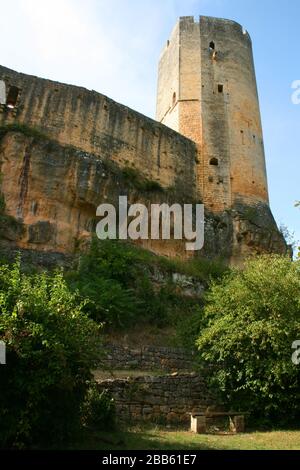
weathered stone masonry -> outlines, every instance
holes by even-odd
[[[115,402],[118,422],[138,422],[145,421],[153,423],[163,423],[188,425],[190,420],[190,413],[204,411],[210,405],[215,403],[205,384],[203,378],[195,371],[195,359],[193,353],[185,349],[172,347],[146,346],[134,348],[110,343],[105,345],[105,353],[99,366],[102,370],[109,370],[115,377],[105,380],[97,378],[99,391],[107,390]],[[138,375],[125,378],[118,378],[118,374],[121,370],[124,376],[128,370],[128,375],[134,371]]]
[[[2,241],[8,243],[11,250],[16,244],[19,248],[68,254],[72,254],[76,248],[83,248],[95,231],[97,206],[104,202],[118,207],[118,196],[127,194],[129,203],[140,202],[148,206],[152,203],[170,203],[184,197],[184,188],[175,186],[171,194],[159,190],[147,191],[137,188],[131,180],[126,177],[118,165],[114,162],[69,146],[63,146],[46,138],[36,138],[30,135],[30,128],[28,136],[22,131],[4,131],[0,138],[1,191],[5,198],[6,213],[15,218],[16,223],[12,224],[11,228],[7,225],[1,232]],[[146,240],[143,245],[155,252],[171,256],[176,253],[185,256],[184,245],[181,240],[170,240],[169,244],[159,240]],[[183,200],[190,197],[188,193]]]
[[[198,180],[197,187],[209,209],[217,212],[233,206],[238,202],[250,204],[263,203],[268,204],[268,194],[263,139],[251,39],[249,35],[241,25],[230,20],[200,16],[198,21],[191,17],[180,18],[162,52],[159,65],[157,104],[157,120],[164,123],[197,143],[199,151],[199,161],[197,167]]]
[[[153,423],[163,423],[188,425],[190,421],[190,413],[204,412],[209,405],[215,405],[216,401],[208,390],[204,380],[196,371],[195,357],[192,352],[183,348],[151,346],[146,346],[135,348],[109,343],[104,346],[105,353],[99,365],[98,386],[100,391],[106,390],[114,400],[118,422],[138,422],[145,421]],[[101,370],[111,371],[112,378],[106,379],[101,379]],[[123,376],[128,371],[128,378],[117,378],[121,370]],[[135,372],[136,377],[131,373]]]
[[[4,67],[0,66],[0,80],[5,81],[7,96],[11,86],[17,87],[19,91],[17,102],[13,109],[0,104],[0,125],[12,123],[21,123],[39,129],[63,145],[70,145],[97,156],[114,160],[121,166],[133,166],[137,169],[141,170],[146,177],[157,180],[165,187],[173,186],[179,178],[188,188],[190,193],[195,191],[195,161],[197,157],[195,144],[190,140],[153,120],[94,91],[90,91],[80,87],[67,85],[15,72]]]
[[[205,411],[208,406],[215,403],[213,399],[210,395],[203,379],[195,373],[180,373],[176,375],[152,376],[145,376],[123,379],[102,380],[98,385],[99,391],[106,390],[113,396],[115,401],[117,417],[118,421],[127,421],[134,422],[147,421],[152,423],[189,424],[191,412],[195,413]]]
[[[188,370],[193,370],[193,354],[184,349],[176,348],[152,346],[143,346],[135,349],[115,344],[107,344],[105,347],[105,354],[101,362],[102,366],[110,370],[119,369],[137,369],[146,371],[161,370],[169,371]]]

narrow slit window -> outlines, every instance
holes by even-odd
[[[172,105],[174,106],[176,103],[176,94],[174,91],[172,98]]]
[[[19,93],[19,89],[15,86],[11,86],[9,89],[6,102],[7,107],[11,109],[15,108],[18,99]]]
[[[242,129],[240,132],[242,140],[242,144],[245,144],[244,133],[244,132]]]
[[[223,93],[223,84],[218,84],[218,91],[219,93]]]

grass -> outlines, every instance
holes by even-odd
[[[203,450],[300,450],[300,431],[281,431],[259,432],[250,432],[242,434],[212,434],[200,435],[194,434],[188,431],[162,430],[157,427],[149,429],[134,428],[128,431],[112,433],[102,432],[87,433],[83,435],[80,443],[76,443],[70,448],[96,450]]]
[[[228,269],[225,265],[222,260],[210,260],[203,258],[193,258],[185,260],[171,258],[155,254],[144,248],[129,242],[105,240],[101,242],[103,247],[106,243],[106,249],[112,248],[119,251],[120,255],[130,256],[132,262],[150,267],[155,267],[155,266],[165,272],[182,274],[200,281],[208,281],[212,278],[217,278],[222,276]]]
[[[217,278],[222,276],[227,270],[224,263],[220,260],[210,260],[203,258],[192,258],[189,260],[185,260],[166,258],[160,257],[158,262],[162,268],[163,267],[172,272],[176,272],[201,281],[207,281],[211,278]]]

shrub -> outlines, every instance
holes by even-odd
[[[94,238],[88,253],[82,254],[76,270],[67,274],[67,279],[71,288],[78,290],[83,298],[87,299],[85,310],[96,322],[103,322],[111,327],[118,328],[127,327],[134,324],[138,321],[153,322],[159,327],[168,323],[174,324],[174,312],[178,310],[180,296],[176,294],[177,286],[172,280],[172,272],[178,272],[191,277],[196,280],[203,280],[206,285],[212,277],[219,277],[223,274],[225,269],[222,263],[199,259],[188,261],[179,261],[156,255],[132,244],[117,240],[99,240]],[[186,314],[186,298],[180,307]],[[158,281],[162,276],[162,282]]]
[[[93,319],[99,322],[104,322],[111,327],[122,328],[136,323],[137,319],[144,321],[151,319],[161,324],[166,314],[168,299],[166,292],[162,288],[155,291],[149,277],[150,272],[139,250],[123,242],[107,240],[101,241],[94,239],[89,253],[82,255],[77,271],[67,274],[68,282],[73,289],[78,289],[82,297],[87,299],[85,309]]]
[[[203,311],[198,303],[196,305],[196,298],[194,302],[190,301],[189,304],[185,305],[185,315],[181,315],[177,321],[176,330],[177,338],[180,345],[187,349],[195,350],[195,345],[201,331],[205,326],[203,315]]]
[[[83,421],[85,425],[92,428],[96,430],[113,430],[115,426],[115,408],[114,401],[106,390],[99,392],[96,383],[92,383],[88,390],[82,411]]]
[[[41,446],[59,443],[69,438],[79,425],[80,411],[91,375],[90,371],[99,350],[99,327],[83,313],[83,305],[78,300],[78,294],[70,292],[60,272],[50,275],[44,273],[28,275],[21,272],[19,260],[12,266],[0,266],[0,340],[5,341],[7,353],[6,366],[1,366],[0,385],[1,390],[0,401],[0,446],[4,447]]]
[[[201,361],[206,370],[211,385],[220,392],[220,397],[232,407],[250,410],[254,417],[280,421],[286,419],[292,420],[300,415],[300,367],[293,364],[291,358],[293,341],[300,339],[300,262],[292,262],[288,258],[272,255],[249,260],[242,272],[235,271],[227,275],[222,282],[213,284],[207,297],[207,304],[204,310],[206,324],[197,341]]]
[[[100,242],[94,238],[89,253],[81,256],[77,271],[67,274],[67,278],[70,285],[73,289],[78,289],[82,298],[86,299],[85,310],[96,322],[104,322],[110,326],[123,327],[133,322],[140,312],[140,303],[131,287],[133,285],[136,274],[136,270],[133,260],[133,255],[124,248],[121,243],[113,242],[109,240]]]

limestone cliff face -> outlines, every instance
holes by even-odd
[[[233,209],[225,211],[219,214],[207,214],[206,220],[204,252],[210,257],[219,256],[233,266],[242,267],[245,259],[250,256],[268,253],[275,253],[292,256],[291,250],[287,245],[282,235],[278,230],[275,221],[268,205],[261,203],[254,205],[248,205],[240,203]]]
[[[187,185],[178,179],[176,184],[169,190],[148,183],[143,185],[141,180],[136,181],[132,174],[128,174],[115,163],[96,155],[71,147],[67,147],[45,137],[32,133],[27,129],[22,129],[18,132],[2,128],[0,137],[1,191],[5,202],[0,219],[0,233],[2,247],[12,249],[17,247],[38,252],[72,254],[79,248],[83,248],[91,238],[97,222],[96,209],[99,204],[106,202],[113,203],[117,208],[119,195],[127,195],[129,203],[139,202],[149,205],[153,203],[196,202]],[[238,264],[249,254],[273,251],[282,253],[286,252],[286,246],[277,229],[268,206],[263,205],[253,207],[241,205],[234,210],[228,210],[218,215],[210,213],[206,214],[204,250],[195,253],[196,256],[217,257]],[[147,241],[142,242],[145,247],[163,255],[187,257],[183,241]]]
[[[150,181],[136,178],[134,173],[121,170],[116,164],[89,153],[69,147],[65,147],[55,142],[39,136],[35,137],[19,132],[5,132],[0,141],[1,175],[2,173],[1,190],[5,200],[5,212],[19,229],[13,231],[8,227],[2,230],[2,238],[22,248],[65,253],[73,253],[76,249],[84,246],[95,232],[96,222],[96,209],[100,203],[112,203],[117,209],[119,195],[128,196],[128,203],[141,202],[147,206],[152,202],[158,203],[181,199],[187,202],[191,199],[190,195],[184,193],[184,189],[179,183],[172,187],[172,192],[165,191],[159,186]],[[145,241],[147,247],[163,254],[172,256],[176,253],[185,257],[182,241],[176,241],[168,243]]]

